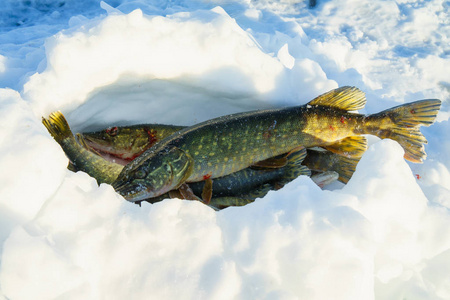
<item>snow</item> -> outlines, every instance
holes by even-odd
[[[0,299],[325,299],[450,299],[450,121],[449,98],[450,90],[449,1],[319,0],[315,8],[309,10],[307,1],[146,1],[122,0],[106,1],[44,0],[22,1],[6,0],[0,10],[0,217]],[[108,185],[99,186],[88,174],[68,172],[65,154],[40,123],[41,117],[59,109],[65,114],[74,131],[79,131],[149,122],[188,125],[221,115],[246,110],[304,104],[319,94],[342,85],[354,85],[366,92],[368,103],[361,113],[374,113],[396,105],[426,98],[437,98],[444,101],[436,123],[422,131],[428,140],[426,161],[421,165],[405,162],[402,148],[394,141],[370,138],[370,147],[361,160],[353,177],[346,186],[333,185],[322,191],[307,177],[303,176],[252,204],[216,212],[200,203],[175,199],[139,206],[127,202]]]

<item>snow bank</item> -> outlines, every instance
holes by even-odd
[[[12,214],[18,217],[32,218],[49,196],[54,193],[58,185],[57,178],[63,176],[64,172],[60,166],[65,164],[67,160],[61,153],[60,148],[56,146],[49,140],[44,128],[42,128],[29,107],[21,98],[18,92],[8,89],[0,89],[0,104],[2,108],[0,112],[0,138],[2,142],[0,168],[0,179],[2,183],[0,205],[4,206],[6,215]]]
[[[130,85],[139,86],[144,85],[138,105],[144,106],[139,110],[134,107],[120,109],[122,121],[125,110],[138,111],[146,117],[154,115],[157,122],[163,114],[165,123],[181,119],[171,117],[171,109],[179,105],[195,107],[201,109],[200,105],[193,105],[181,96],[177,105],[165,102],[168,107],[163,111],[154,113],[154,100],[148,93],[151,80],[169,81],[172,86],[176,84],[189,86],[187,88],[177,87],[182,90],[201,88],[210,97],[201,101],[210,103],[213,95],[232,95],[231,104],[235,111],[239,109],[241,99],[258,97],[260,101],[269,98],[265,95],[280,94],[284,95],[302,90],[306,94],[316,94],[337,87],[336,83],[327,79],[325,73],[312,61],[289,62],[288,69],[278,58],[265,54],[252,37],[239,27],[221,7],[207,11],[183,12],[166,17],[156,16],[144,16],[141,10],[136,10],[127,15],[121,14],[111,15],[101,21],[89,23],[80,30],[74,32],[60,33],[46,42],[47,58],[47,66],[46,71],[32,75],[24,87],[24,96],[38,115],[46,115],[56,109],[71,111],[90,100],[95,101],[95,95],[112,86],[119,85],[129,93]],[[97,111],[103,110],[105,105],[111,105],[109,98],[107,102],[95,107]],[[197,117],[196,122],[213,116],[209,108],[207,117]],[[286,47],[284,56],[290,55]],[[159,101],[157,106],[161,106],[161,100],[155,96]],[[287,81],[292,84],[278,84]],[[157,90],[161,84],[156,83]],[[225,114],[220,110],[217,114]]]
[[[447,60],[445,37],[446,4],[438,0],[416,3],[409,1],[319,1],[316,9],[307,11],[303,2],[252,1],[206,3],[195,1],[172,1],[171,5],[141,1],[116,1],[117,9],[101,3],[108,15],[88,1],[82,2],[85,13],[74,6],[77,1],[67,1],[59,8],[40,0],[24,3],[29,16],[23,27],[0,32],[0,85],[12,87],[0,89],[0,209],[0,299],[97,299],[101,298],[214,299],[448,299],[450,295],[450,232],[450,157]],[[62,151],[40,124],[40,118],[55,110],[62,110],[74,130],[148,122],[190,124],[220,115],[250,109],[300,104],[338,85],[353,84],[368,92],[368,107],[363,112],[373,113],[395,105],[424,97],[441,98],[444,102],[437,124],[422,130],[429,141],[426,149],[429,158],[421,166],[404,162],[402,148],[394,141],[370,139],[371,146],[361,160],[353,177],[345,187],[321,191],[308,177],[300,177],[282,189],[242,208],[230,208],[217,212],[199,203],[174,199],[140,207],[124,201],[109,185],[97,186],[95,180],[83,173],[72,173],[66,169],[67,161]],[[13,0],[0,11],[8,17]],[[53,12],[48,16],[38,16],[38,8]],[[19,19],[10,16],[8,27]]]

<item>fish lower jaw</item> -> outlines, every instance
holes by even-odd
[[[134,192],[128,192],[126,193],[118,193],[128,201],[133,202],[135,202],[147,199],[152,197],[144,193]]]
[[[113,187],[117,193],[118,193],[128,201],[135,202],[151,198],[157,197],[166,193],[172,189],[168,186],[164,187],[158,190],[155,190],[148,186],[143,185],[139,183],[136,184],[124,182],[117,182],[113,184]]]
[[[133,202],[139,201],[148,198],[153,197],[147,193],[147,189],[144,187],[140,185],[136,185],[124,183],[114,183],[113,187],[117,193],[118,193],[128,201]]]

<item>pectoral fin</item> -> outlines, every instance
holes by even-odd
[[[211,178],[209,178],[205,180],[205,184],[203,188],[202,195],[201,194],[204,203],[207,204],[209,204],[211,200],[212,196],[212,190],[213,182]]]
[[[172,190],[168,192],[169,195],[171,199],[176,198],[181,199],[185,199],[181,193],[180,193],[179,189],[174,189],[176,190]]]
[[[177,198],[181,199],[190,200],[202,201],[201,199],[194,194],[192,190],[188,185],[189,184],[184,183],[177,189],[170,191],[169,192],[169,196],[172,198]]]

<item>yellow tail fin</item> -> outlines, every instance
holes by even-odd
[[[398,106],[367,117],[367,125],[372,128],[370,133],[382,138],[389,138],[395,140],[404,148],[405,152],[404,158],[412,162],[421,163],[426,157],[424,146],[427,142],[426,138],[422,134],[419,129],[420,126],[430,126],[434,121],[440,108],[441,101],[437,99],[428,99],[414,102]]]
[[[51,113],[48,118],[49,119],[42,118],[42,122],[54,139],[59,143],[66,138],[73,136],[69,125],[63,114],[59,111],[58,111]]]

